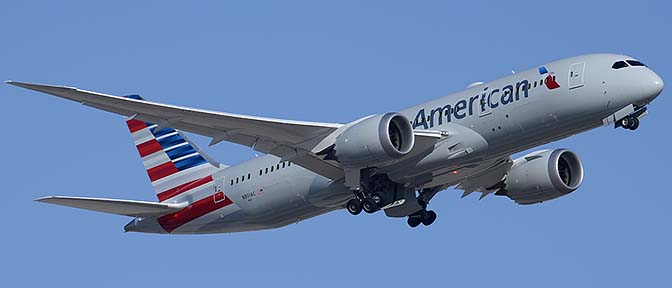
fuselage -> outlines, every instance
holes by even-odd
[[[603,119],[628,105],[645,106],[662,91],[663,81],[646,66],[635,66],[619,69],[611,68],[615,62],[633,58],[625,55],[603,54],[591,54],[551,62],[489,82],[471,85],[465,90],[402,110],[402,114],[412,121],[413,129],[446,131],[453,125],[460,125],[479,133],[487,142],[487,149],[474,153],[457,164],[453,160],[437,158],[440,142],[434,152],[418,156],[412,160],[382,168],[394,181],[406,183],[414,187],[450,186],[488,167],[483,165],[472,168],[464,163],[490,161],[595,128],[603,125]],[[239,209],[220,209],[181,226],[170,233],[221,233],[276,228],[342,208],[345,202],[353,196],[342,180],[332,181],[300,166],[271,155],[265,155],[218,171],[212,178]],[[135,219],[125,228],[130,231],[167,233],[155,219]],[[208,195],[191,195],[195,200]],[[428,179],[419,175],[431,175]],[[213,191],[195,192],[206,194]]]

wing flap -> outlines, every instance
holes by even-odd
[[[133,217],[148,216],[157,216],[176,212],[182,209],[188,205],[186,202],[178,204],[162,203],[141,201],[116,199],[96,198],[80,197],[58,196],[50,196],[37,199],[35,201],[52,204],[106,213]]]

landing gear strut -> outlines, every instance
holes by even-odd
[[[437,217],[437,214],[431,210],[427,210],[427,205],[429,201],[439,190],[436,187],[423,189],[419,192],[417,199],[418,203],[423,209],[408,216],[407,223],[410,227],[414,228],[422,224],[426,226],[433,224]]]

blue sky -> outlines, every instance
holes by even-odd
[[[166,287],[235,286],[359,287],[411,285],[473,287],[493,286],[502,287],[659,287],[671,282],[669,271],[672,248],[669,171],[670,97],[666,91],[654,102],[638,131],[602,128],[547,145],[552,148],[567,147],[581,155],[587,173],[583,186],[571,195],[539,205],[519,206],[504,197],[489,197],[479,202],[475,196],[461,199],[458,191],[448,190],[436,197],[431,206],[440,216],[431,228],[408,229],[404,220],[386,218],[381,214],[353,217],[341,210],[277,230],[235,234],[175,236],[122,233],[127,218],[47,205],[31,201],[47,194],[154,200],[153,193],[121,117],[7,85],[0,85],[0,120],[4,128],[0,216],[4,221],[0,239],[0,285],[5,287],[49,285],[75,287],[161,286]],[[456,3],[432,1],[243,2],[205,1],[192,4],[162,1],[3,1],[1,10],[0,79],[67,85],[119,95],[136,93],[154,101],[231,112],[292,119],[345,123],[365,115],[396,110],[459,90],[472,82],[490,80],[552,60],[586,53],[607,52],[630,54],[648,64],[671,84],[669,3],[665,1],[543,1],[515,2],[505,1]],[[255,156],[251,149],[225,143],[206,149],[214,158],[234,165]],[[209,139],[195,137],[204,146]]]

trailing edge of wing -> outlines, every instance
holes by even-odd
[[[37,199],[35,201],[64,206],[100,212],[134,217],[143,216],[156,216],[176,212],[187,206],[187,203],[175,204],[140,201],[115,199],[79,197],[57,196],[50,196]]]

